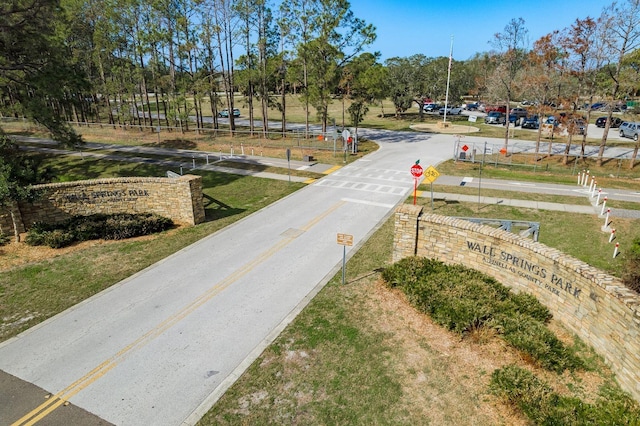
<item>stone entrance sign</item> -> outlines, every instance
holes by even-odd
[[[591,346],[602,356],[615,374],[622,388],[640,402],[640,296],[623,285],[620,280],[557,250],[512,233],[465,220],[432,214],[423,214],[421,206],[403,205],[396,209],[393,256],[394,262],[409,256],[418,256],[436,259],[449,264],[461,264],[489,275],[518,292],[522,291],[533,295],[551,311],[554,317]]]

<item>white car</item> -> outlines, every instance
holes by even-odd
[[[460,115],[462,112],[462,108],[460,107],[456,107],[448,106],[450,107],[446,107],[446,111],[448,115]],[[444,115],[445,114],[445,110],[444,106],[443,108],[440,108],[439,113],[440,115]]]
[[[619,126],[619,131],[620,137],[624,137],[633,139],[634,141],[638,141],[640,130],[640,122],[624,122]]]

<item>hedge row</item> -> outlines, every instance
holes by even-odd
[[[523,293],[515,294],[494,279],[480,272],[457,265],[451,266],[435,260],[417,257],[408,257],[383,270],[382,277],[390,287],[398,287],[404,291],[412,305],[422,312],[427,314],[437,323],[453,331],[462,334],[481,327],[490,327],[496,330],[508,344],[527,354],[541,366],[549,370],[559,372],[581,368],[585,364],[572,350],[564,345],[545,325],[551,318],[550,311],[533,296]]]
[[[640,425],[640,407],[630,396],[619,389],[608,386],[601,388],[599,397],[591,403],[585,402],[578,398],[558,394],[552,388],[529,371],[513,365],[493,371],[490,386],[492,393],[504,399],[518,408],[536,425],[573,425],[577,426],[588,425]]]
[[[97,214],[86,216],[74,216],[64,222],[55,224],[49,224],[42,222],[35,223],[28,231],[25,242],[30,245],[44,245],[54,248],[61,248],[76,242],[98,239],[117,240],[152,234],[166,230],[173,226],[172,220],[155,214],[147,213],[139,214],[115,214],[111,215]]]

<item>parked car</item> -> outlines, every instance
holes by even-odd
[[[619,129],[620,137],[624,137],[633,139],[634,141],[638,141],[638,134],[640,131],[640,122],[625,122],[621,124]]]
[[[612,122],[611,120],[610,128],[619,128],[622,123],[621,119],[617,117],[612,117]],[[608,117],[600,117],[595,121],[595,125],[600,128],[604,128],[606,124],[607,118]]]
[[[460,115],[462,111],[462,107],[452,106],[447,106],[446,109],[447,114],[452,115]],[[445,112],[445,107],[443,107],[439,109],[439,114],[444,116]]]
[[[435,103],[428,103],[423,105],[423,111],[428,112],[434,112],[438,111],[441,107],[439,104]]]
[[[228,109],[224,109],[220,111],[219,110],[218,116],[222,118],[228,118],[229,116],[229,111]],[[233,111],[233,116],[236,117],[240,117],[240,111],[238,108],[234,108]]]
[[[591,107],[592,110],[599,110],[603,109],[607,107],[607,104],[603,102],[598,102],[591,105]]]
[[[497,111],[492,111],[487,114],[487,115],[484,120],[486,124],[505,124],[506,120],[506,117],[504,113]]]
[[[510,115],[515,115],[517,119],[518,118],[523,118],[527,116],[528,115],[528,111],[524,108],[512,108],[510,111]]]
[[[570,131],[574,134],[581,135],[585,135],[587,131],[587,126],[584,120],[579,118],[577,119],[570,119],[568,124],[569,130]]]
[[[626,111],[628,107],[627,107],[626,103],[617,103],[612,105],[612,111],[617,112],[621,112]]]
[[[509,114],[509,122],[513,124],[515,126],[519,126],[521,122],[520,117],[517,116],[519,115],[513,114]]]
[[[490,112],[495,111],[500,112],[506,115],[507,110],[505,105],[485,105],[485,112],[489,113]]]
[[[545,124],[550,124],[554,126],[555,127],[557,127],[560,123],[558,118],[554,116],[550,116],[546,118]]]
[[[537,115],[532,115],[534,116],[525,117],[522,122],[521,126],[524,130],[524,128],[533,129],[538,129],[539,127],[539,119]]]
[[[477,103],[471,103],[464,105],[464,109],[471,111],[478,110],[479,106],[479,104]]]

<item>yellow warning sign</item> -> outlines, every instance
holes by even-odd
[[[429,166],[424,172],[424,180],[430,183],[434,182],[439,176],[440,175],[438,171],[433,166]]]

